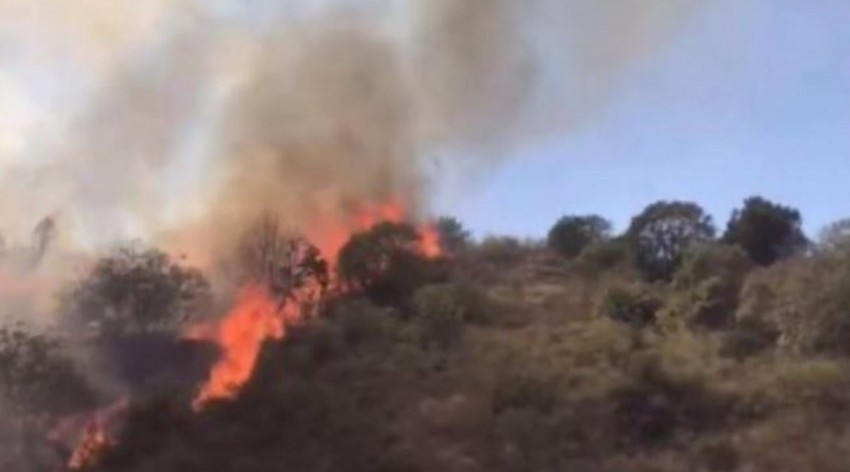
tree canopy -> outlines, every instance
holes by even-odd
[[[378,302],[392,302],[409,298],[417,288],[434,276],[434,266],[422,253],[420,249],[421,237],[415,228],[405,223],[384,222],[376,225],[367,231],[354,234],[339,253],[338,266],[340,281],[349,288],[365,293]]]
[[[63,305],[70,328],[98,334],[126,334],[174,331],[192,316],[208,295],[209,285],[199,270],[184,267],[174,261],[165,253],[155,249],[144,249],[135,244],[119,248],[96,262],[87,275],[63,295]]]
[[[596,215],[587,215],[583,216],[564,216],[553,226],[548,235],[547,241],[549,248],[568,258],[573,258],[579,255],[584,249],[592,244],[609,239],[612,227],[611,223],[603,217]]]
[[[713,239],[716,231],[712,219],[699,205],[690,202],[670,201],[661,201],[650,205],[639,215],[632,220],[626,235],[632,246],[637,267],[648,280],[670,280],[682,261],[683,255],[693,245],[707,242]]]
[[[438,219],[436,223],[436,228],[439,236],[439,240],[441,248],[446,254],[454,255],[466,248],[468,246],[470,238],[470,233],[457,218],[445,216]]]
[[[742,208],[736,209],[733,213],[722,240],[729,244],[737,244],[741,246],[755,263],[764,266],[770,265],[781,259],[805,248],[808,242],[802,230],[802,218],[800,212],[793,208],[774,203],[764,198],[756,196],[746,199]]]

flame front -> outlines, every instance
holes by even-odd
[[[232,398],[251,377],[263,343],[268,339],[280,339],[284,336],[287,324],[301,320],[306,314],[302,312],[303,304],[316,295],[316,287],[302,287],[288,299],[283,301],[277,300],[260,284],[252,282],[244,287],[237,298],[236,305],[215,327],[193,327],[187,337],[210,340],[219,346],[221,357],[211,370],[209,378],[202,386],[193,402],[193,409],[198,410],[212,400]],[[381,205],[362,205],[355,217],[319,221],[309,226],[306,235],[309,240],[315,243],[321,254],[329,262],[331,275],[336,272],[338,254],[346,242],[355,232],[368,230],[378,222],[386,221],[399,223],[405,221],[407,213],[404,206],[395,202]],[[420,252],[427,257],[437,257],[440,253],[438,237],[435,227],[420,228]]]
[[[242,288],[235,306],[214,329],[213,340],[222,349],[221,358],[214,366],[207,381],[203,386],[194,401],[193,407],[198,409],[210,400],[230,397],[251,375],[262,344],[267,339],[280,339],[284,334],[284,318],[281,312],[282,308],[260,284],[252,284]]]

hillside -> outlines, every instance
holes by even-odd
[[[382,471],[386,472],[557,471],[665,472],[680,471],[847,471],[850,467],[846,446],[850,431],[850,374],[845,337],[850,334],[850,252],[839,238],[816,244],[803,243],[760,265],[743,242],[728,236],[697,241],[689,231],[676,232],[680,248],[668,277],[655,277],[658,265],[641,266],[641,240],[649,234],[633,227],[622,236],[595,235],[575,255],[565,254],[554,229],[547,245],[494,237],[480,242],[442,233],[442,255],[431,258],[392,244],[368,255],[384,259],[377,272],[349,274],[360,278],[346,290],[329,290],[314,303],[310,316],[288,324],[285,336],[266,338],[249,379],[231,398],[216,399],[193,410],[198,364],[212,362],[206,348],[178,340],[180,356],[169,356],[161,345],[146,353],[144,343],[137,342],[138,356],[169,368],[139,383],[115,433],[81,469],[92,471]],[[10,463],[2,470],[52,470],[32,459],[45,454],[33,452],[28,459]],[[358,235],[371,243],[391,232],[386,228]],[[663,228],[690,221],[674,211]]]

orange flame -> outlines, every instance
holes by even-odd
[[[440,237],[436,227],[433,225],[429,224],[420,229],[420,235],[421,239],[420,244],[420,251],[427,257],[433,259],[442,255],[442,250],[440,244]]]
[[[93,419],[87,424],[83,433],[83,437],[76,449],[72,453],[67,465],[69,470],[79,470],[94,464],[105,448],[108,447],[108,440],[103,428],[99,421]]]
[[[198,410],[212,400],[232,398],[249,379],[252,374],[263,343],[268,339],[281,339],[285,334],[286,324],[299,321],[307,315],[302,312],[303,304],[317,293],[316,287],[306,287],[293,294],[292,300],[281,303],[258,284],[249,284],[240,292],[235,306],[220,322],[217,326],[207,327],[202,326],[191,329],[188,336],[198,339],[207,339],[216,343],[222,352],[221,357],[211,370],[209,378],[202,386],[193,403],[193,409]],[[306,237],[315,244],[324,258],[329,261],[331,274],[336,271],[337,255],[354,232],[367,230],[382,221],[401,223],[407,218],[404,206],[396,202],[381,205],[362,205],[354,218],[344,218],[319,221],[307,228]],[[435,228],[429,226],[421,230],[420,250],[427,258],[440,256],[439,239]]]
[[[194,401],[193,408],[198,409],[211,400],[230,397],[251,375],[263,342],[267,339],[280,339],[284,334],[286,313],[292,316],[291,309],[287,310],[287,306],[281,307],[261,285],[252,284],[242,288],[235,306],[223,319],[213,332],[213,340],[221,347],[222,355],[211,371],[209,379],[203,386]]]
[[[73,450],[67,462],[67,469],[72,470],[80,470],[96,464],[105,450],[113,444],[109,437],[109,430],[113,428],[118,420],[127,409],[129,404],[126,398],[118,401],[110,406],[90,414],[86,419],[76,446]],[[53,434],[59,436],[65,435],[62,431],[56,430]]]

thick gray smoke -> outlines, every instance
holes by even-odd
[[[39,19],[22,0],[0,0],[0,34],[30,47],[40,44],[73,52],[70,63],[35,68],[87,77],[66,121],[43,121],[58,128],[36,131],[20,156],[0,160],[0,230],[20,234],[48,213],[60,212],[67,227],[61,244],[88,247],[126,237],[163,238],[182,249],[197,249],[198,241],[227,244],[229,230],[239,228],[243,220],[271,209],[295,227],[317,217],[342,218],[361,202],[401,201],[414,212],[427,210],[427,190],[441,165],[487,165],[509,153],[511,146],[544,133],[562,132],[599,106],[625,66],[662,40],[694,0],[387,0],[284,2],[260,1],[250,4],[223,0],[135,3],[87,0],[70,9],[63,0],[38,0],[41,7],[66,12]],[[8,19],[27,13],[31,28],[25,34]]]

